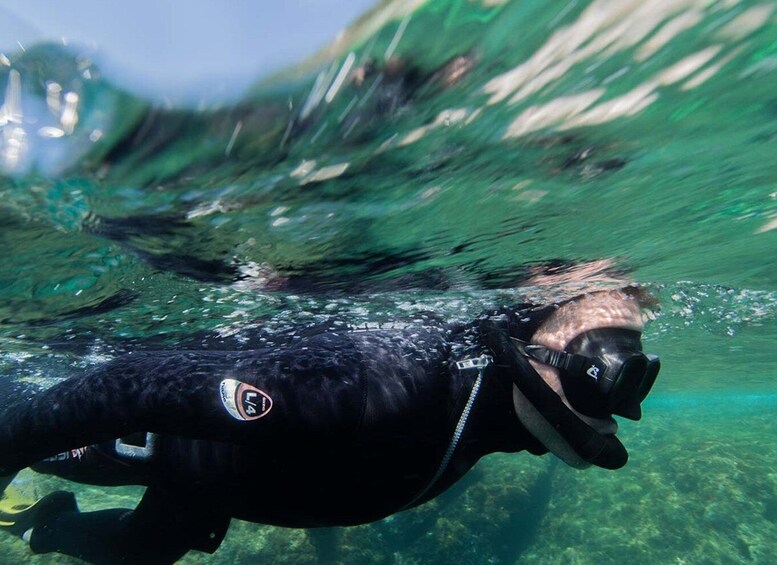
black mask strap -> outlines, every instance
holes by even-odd
[[[521,354],[528,358],[533,359],[543,364],[554,367],[573,375],[595,379],[606,370],[606,366],[601,359],[594,357],[588,357],[555,349],[541,345],[533,344],[511,337],[511,340]]]

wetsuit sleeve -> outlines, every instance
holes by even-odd
[[[303,341],[298,346],[282,350],[260,350],[240,352],[193,352],[141,353],[123,356],[94,369],[83,376],[66,380],[24,401],[13,404],[0,415],[0,473],[17,470],[60,452],[121,437],[138,432],[149,432],[237,444],[251,444],[283,438],[311,442],[326,441],[329,436],[356,433],[362,416],[365,394],[362,372],[362,354],[352,347],[347,334]]]

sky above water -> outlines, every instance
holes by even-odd
[[[131,2],[106,2],[98,0],[71,0],[53,3],[45,0],[1,0],[0,5],[0,51],[13,52],[43,40],[62,41],[88,46],[101,69],[111,81],[138,94],[156,99],[190,103],[226,101],[233,100],[258,79],[310,55],[326,44],[372,4],[374,0],[231,0],[223,3],[210,0],[135,0]]]

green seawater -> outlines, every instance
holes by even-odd
[[[216,555],[189,553],[181,563],[345,563],[349,564],[512,563],[616,564],[777,563],[777,384],[777,159],[777,5],[763,1],[664,0],[656,1],[488,2],[431,0],[412,4],[384,2],[349,30],[328,56],[258,86],[239,104],[225,108],[176,109],[151,104],[113,86],[76,47],[38,45],[10,54],[0,70],[0,93],[5,92],[0,147],[0,375],[48,385],[125,351],[139,348],[250,344],[257,328],[283,332],[292,322],[316,323],[335,315],[355,325],[408,320],[424,310],[462,321],[496,305],[525,300],[549,300],[631,280],[656,296],[644,338],[645,348],[661,355],[663,368],[640,422],[622,421],[619,435],[632,456],[625,469],[577,471],[525,454],[486,457],[460,484],[431,503],[374,524],[342,530],[289,530],[236,522]],[[75,487],[83,510],[134,505],[141,490]],[[0,563],[76,563],[60,556],[32,556],[22,542],[3,536]],[[31,495],[70,485],[26,471],[16,482]]]

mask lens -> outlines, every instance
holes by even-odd
[[[660,359],[655,355],[650,354],[646,356],[647,360],[647,365],[645,373],[639,387],[638,396],[640,402],[644,401],[652,388],[653,384],[654,384],[660,369]]]
[[[643,354],[637,354],[625,360],[622,364],[609,395],[609,402],[610,406],[615,407],[636,397],[641,391],[641,387],[648,368],[648,360]]]
[[[660,362],[657,356],[639,354],[623,363],[616,382],[618,393],[610,398],[613,413],[634,420],[639,420],[641,416],[640,404],[647,396],[656,380],[660,367]]]

